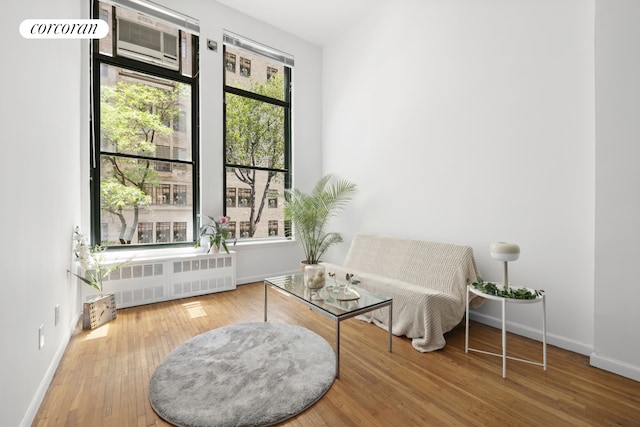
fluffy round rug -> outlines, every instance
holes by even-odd
[[[305,328],[293,325],[260,322],[231,325],[204,333],[189,340],[171,352],[154,371],[149,383],[149,397],[152,407],[162,419],[179,426],[266,426],[278,423],[303,411],[324,395],[335,379],[335,353],[327,341],[315,333]]]

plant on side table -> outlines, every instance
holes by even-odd
[[[85,283],[98,291],[97,297],[83,304],[83,329],[93,329],[107,322],[116,318],[116,308],[115,295],[111,293],[107,294],[103,294],[103,281],[114,271],[129,263],[132,260],[118,261],[105,261],[105,252],[106,248],[100,245],[89,246],[87,236],[80,232],[80,228],[76,226],[74,230],[73,240],[74,244],[73,249],[74,260],[79,263],[82,270],[82,275],[71,272],[71,273]]]
[[[484,282],[482,278],[478,276],[477,280],[470,285],[488,295],[490,295],[513,299],[534,299],[543,294],[544,290],[531,289],[518,287],[519,288],[498,286],[498,285],[492,282]]]

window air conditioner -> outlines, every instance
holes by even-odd
[[[139,60],[152,63],[158,65],[175,70],[179,70],[178,51],[178,37],[176,36],[136,22],[118,18],[117,23],[117,54]]]

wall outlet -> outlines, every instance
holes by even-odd
[[[38,332],[39,342],[38,340],[39,349],[42,349],[44,345],[44,322],[39,328]]]
[[[54,326],[57,326],[60,320],[60,306],[59,304],[54,307],[54,313],[55,311],[54,318]]]

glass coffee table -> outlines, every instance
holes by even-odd
[[[304,274],[300,273],[264,279],[264,321],[267,322],[267,287],[273,287],[295,297],[300,302],[323,315],[335,320],[336,348],[336,378],[339,378],[340,342],[340,322],[364,313],[385,307],[389,309],[388,346],[388,351],[392,352],[392,298],[376,295],[356,286],[352,286],[352,293],[345,295],[342,291],[334,292],[333,280],[326,280],[324,288],[317,290],[307,288],[304,284]]]

